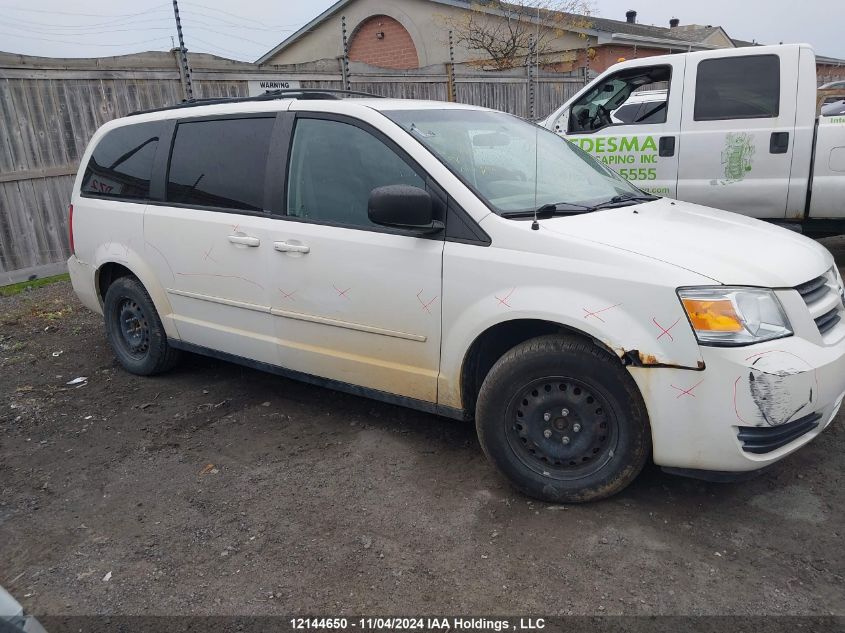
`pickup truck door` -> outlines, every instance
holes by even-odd
[[[577,145],[645,191],[661,196],[676,197],[680,125],[685,57],[676,57],[668,60],[645,60],[626,64],[619,70],[599,78],[581,92],[548,127]]]
[[[754,217],[767,218],[785,218],[795,140],[796,94],[798,73],[798,47],[788,47],[780,51],[752,52],[753,49],[723,50],[688,55],[685,80],[681,131],[677,197],[683,200],[737,212]]]

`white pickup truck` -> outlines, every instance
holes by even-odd
[[[630,60],[612,66],[539,124],[560,134],[649,193],[706,205],[784,224],[815,237],[845,233],[845,115],[837,107],[822,107],[817,92],[815,55],[809,44],[795,44],[689,53]]]

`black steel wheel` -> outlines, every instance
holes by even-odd
[[[141,360],[150,352],[150,328],[148,320],[143,310],[136,301],[130,298],[125,298],[117,305],[119,329],[121,336],[120,340],[126,353],[135,358]]]
[[[116,279],[107,289],[103,304],[104,319],[107,337],[119,362],[129,372],[141,375],[150,375],[163,372],[171,368],[178,361],[178,352],[168,344],[167,337],[154,304],[146,290],[137,278],[128,276]]]
[[[482,384],[476,409],[476,425],[482,449],[495,467],[525,494],[551,502],[579,502],[604,498],[622,490],[638,475],[651,451],[651,437],[645,405],[635,383],[617,358],[585,339],[573,336],[543,336],[517,345],[496,362]]]
[[[613,458],[618,440],[618,421],[606,399],[599,391],[574,378],[553,376],[535,380],[517,391],[505,414],[506,436],[511,449],[527,467],[545,476],[561,480],[571,480],[587,477],[599,471]]]

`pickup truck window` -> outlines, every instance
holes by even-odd
[[[385,115],[398,124],[433,153],[497,212],[523,211],[550,204],[594,205],[618,196],[641,196],[642,192],[571,143],[546,129],[508,114],[493,111],[453,109],[385,110]]]
[[[593,87],[572,105],[569,127],[569,133],[590,133],[614,125],[647,123],[652,124],[664,123],[667,118],[668,90],[658,91],[656,87],[668,87],[671,77],[671,66],[640,67],[624,70],[609,76]],[[653,97],[647,107],[642,107],[648,100],[643,97],[659,92],[662,94]]]
[[[119,127],[108,132],[97,145],[86,167],[81,186],[81,196],[86,197],[103,197],[143,201],[148,199],[153,162],[162,126],[160,122],[150,122]]]
[[[696,80],[694,114],[694,120],[699,121],[777,117],[779,112],[780,89],[780,61],[778,55],[752,55],[754,56],[730,57],[704,60],[698,64]]]

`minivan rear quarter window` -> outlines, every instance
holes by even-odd
[[[235,210],[262,211],[264,204],[264,188],[266,165],[275,118],[263,117],[180,122],[177,127],[169,168],[167,187],[167,201],[174,204]]]
[[[699,121],[737,119],[766,118],[777,117],[779,112],[780,82],[780,64],[778,55],[755,55],[739,57],[730,57],[704,60],[698,64],[695,93],[694,120]]]
[[[81,186],[81,194],[86,197],[103,197],[144,201],[149,197],[151,173],[162,126],[161,122],[150,122],[119,127],[108,132],[97,145],[86,167]]]

